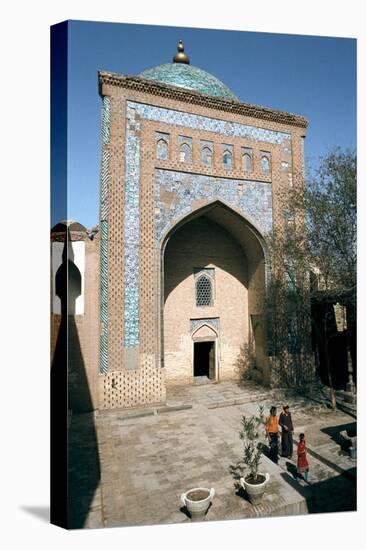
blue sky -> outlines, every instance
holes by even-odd
[[[99,141],[101,100],[98,94],[97,70],[136,75],[146,69],[172,60],[178,40],[182,38],[192,64],[211,73],[224,82],[241,101],[270,107],[304,115],[309,119],[305,150],[307,168],[318,165],[319,158],[336,146],[354,149],[356,145],[356,40],[347,38],[335,38],[233,31],[226,31],[112,23],[101,23],[70,21],[69,25],[68,112],[68,214],[61,204],[55,204],[52,213],[52,225],[65,217],[77,220],[89,228],[98,223],[100,145]]]

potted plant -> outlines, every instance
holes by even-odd
[[[182,504],[186,507],[191,517],[192,521],[196,521],[203,520],[206,513],[215,494],[215,490],[213,488],[209,489],[200,487],[189,490],[185,493],[181,495],[181,500]]]
[[[249,471],[244,477],[240,478],[240,482],[247,494],[252,504],[259,504],[263,496],[265,489],[270,477],[268,473],[263,473],[259,472],[260,459],[263,452],[263,447],[259,443],[259,428],[264,425],[263,407],[260,407],[260,413],[259,417],[254,416],[248,417],[243,416],[241,421],[242,428],[239,434],[243,442],[244,449],[243,456],[243,462]]]

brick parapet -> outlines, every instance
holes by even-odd
[[[306,117],[299,115],[252,104],[210,96],[190,90],[185,89],[165,84],[154,82],[135,76],[126,76],[113,73],[108,73],[100,71],[98,75],[99,81],[100,95],[109,95],[109,87],[118,87],[133,91],[146,93],[164,98],[164,104],[167,99],[171,99],[181,101],[199,106],[203,106],[213,110],[225,111],[229,113],[233,113],[273,122],[279,122],[284,124],[301,128],[306,128],[308,122]]]

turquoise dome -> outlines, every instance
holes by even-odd
[[[230,89],[214,76],[201,69],[186,63],[180,62],[175,62],[162,65],[143,71],[139,76],[145,79],[184,88],[212,96],[238,101],[238,99],[230,90]]]

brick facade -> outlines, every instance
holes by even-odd
[[[285,222],[282,197],[294,186],[303,186],[303,141],[307,121],[303,117],[224,99],[215,98],[138,78],[99,73],[100,96],[108,99],[110,115],[107,141],[102,136],[102,152],[108,150],[110,156],[106,178],[108,182],[106,215],[108,267],[108,348],[106,374],[101,368],[99,376],[99,407],[136,406],[165,400],[165,383],[189,383],[193,380],[192,348],[194,341],[190,323],[207,317],[220,319],[220,330],[210,336],[217,339],[217,380],[235,377],[235,362],[242,345],[254,339],[259,379],[270,383],[270,367],[267,359],[266,326],[263,296],[269,271],[265,242],[267,232],[282,232]],[[194,278],[192,270],[203,264],[214,266],[218,299],[213,308],[196,308],[194,302]],[[191,155],[187,163],[182,160],[181,147],[185,142]],[[245,170],[242,154],[250,154],[251,170]],[[202,155],[203,146],[209,149],[210,163],[205,165]],[[188,263],[184,259],[184,244],[193,252]],[[262,156],[268,158],[269,171],[263,171]],[[229,166],[223,165],[223,153],[229,151]],[[179,282],[179,270],[191,273]],[[158,152],[158,140],[164,152]],[[169,285],[173,290],[166,295]]]
[[[209,372],[214,382],[238,376],[237,366],[244,348],[250,346],[255,356],[255,377],[266,385],[274,382],[274,359],[270,359],[265,295],[271,273],[266,238],[272,233],[280,239],[287,225],[286,203],[291,190],[303,187],[303,145],[307,122],[304,117],[203,94],[138,78],[99,73],[99,90],[102,98],[100,200],[100,231],[93,240],[81,231],[70,238],[85,241],[84,315],[74,315],[72,324],[83,368],[70,361],[70,400],[82,409],[132,407],[165,401],[166,384],[185,384],[194,382],[194,356],[197,344],[206,342],[214,344],[214,369]],[[198,270],[205,270],[213,282],[213,299],[209,306],[198,306],[195,300]],[[55,313],[52,317],[52,349],[54,353],[61,317]],[[303,212],[295,212],[294,230],[303,231]],[[81,391],[83,384],[89,397],[89,403]],[[61,238],[53,233],[54,242]]]

